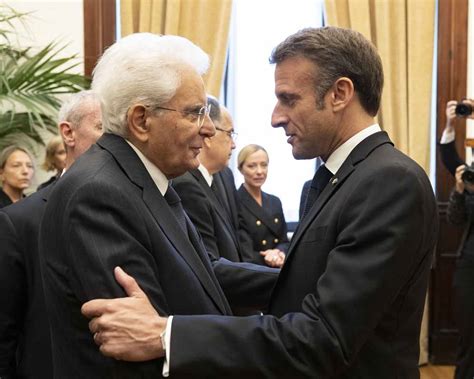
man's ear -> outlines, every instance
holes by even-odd
[[[65,121],[61,121],[59,125],[59,131],[65,145],[70,148],[74,148],[75,144],[75,133],[72,126],[70,122]]]
[[[342,110],[348,106],[352,100],[354,96],[355,92],[354,87],[352,80],[346,77],[342,77],[337,79],[332,88],[331,101],[332,108],[335,113]]]
[[[129,132],[133,137],[142,142],[146,142],[148,140],[150,127],[148,119],[148,112],[149,112],[145,106],[141,104],[136,104],[129,108],[127,114],[128,126]]]

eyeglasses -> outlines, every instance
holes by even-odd
[[[196,116],[196,120],[193,122],[196,122],[197,126],[200,128],[203,126],[205,118],[208,117],[211,109],[211,104],[202,107],[198,110],[194,111],[180,110],[169,108],[157,106],[152,107],[155,109],[158,109],[170,111],[173,111]]]
[[[225,130],[221,128],[217,127],[215,127],[215,129],[223,132],[227,134],[231,139],[235,141],[237,139],[238,133],[237,133],[232,130]]]

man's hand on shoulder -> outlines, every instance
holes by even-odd
[[[124,289],[129,297],[114,299],[97,299],[89,301],[82,306],[81,312],[90,319],[89,328],[93,334],[95,343],[100,346],[100,351],[105,355],[119,360],[134,361],[145,361],[163,357],[165,353],[161,341],[161,335],[166,328],[167,318],[160,317],[145,294],[138,285],[134,278],[125,273],[121,268],[116,267],[114,271],[116,280]]]

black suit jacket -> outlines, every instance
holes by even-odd
[[[438,226],[436,203],[428,177],[417,164],[394,148],[384,131],[368,137],[354,149],[322,193],[293,236],[285,263],[272,295],[268,316],[237,319],[206,316],[175,317],[173,321],[171,341],[171,375],[193,371],[197,377],[303,378],[418,378],[419,333],[429,273]]]
[[[304,210],[306,205],[306,201],[308,196],[309,190],[311,186],[312,180],[308,180],[303,185],[300,197],[299,214],[299,220],[300,222],[303,216],[304,212]]]
[[[0,209],[9,205],[12,204],[12,201],[8,195],[0,188]]]
[[[226,210],[217,196],[209,186],[199,169],[194,169],[177,178],[173,179],[173,186],[181,198],[184,209],[198,230],[202,237],[207,250],[216,260],[222,257],[234,262],[239,262],[243,261],[240,250],[238,233],[235,227],[234,221]]]
[[[253,243],[251,235],[251,231],[247,229],[247,225],[240,212],[239,213],[240,206],[233,173],[229,167],[226,167],[217,174],[222,180],[227,198],[227,200],[230,206],[231,220],[236,229],[238,234],[241,254],[244,261],[258,264],[262,264],[262,261],[259,255],[259,252],[253,249]]]
[[[38,234],[40,222],[44,211],[47,196],[51,186],[1,210],[0,211],[0,289],[0,355],[0,378],[29,378],[48,379],[53,378],[49,324],[47,316],[40,270],[38,250]]]
[[[259,251],[276,248],[286,252],[288,247],[287,227],[280,199],[275,196],[262,191],[262,203],[261,207],[248,192],[242,184],[237,192],[240,206],[239,210],[241,219],[246,225],[246,229],[249,233],[252,239],[253,245],[253,250],[258,253]],[[258,254],[254,260],[261,260],[262,265],[264,263],[262,255]]]
[[[88,320],[80,314],[82,303],[95,298],[112,298],[126,296],[123,290],[115,281],[113,272],[114,266],[120,266],[137,280],[161,315],[206,313],[211,314],[230,314],[230,308],[213,272],[205,250],[196,231],[188,219],[189,238],[183,232],[170,208],[136,154],[123,138],[105,133],[85,154],[81,156],[55,186],[50,195],[40,230],[40,247],[47,305],[51,320],[52,349],[55,378],[155,378],[161,376],[162,365],[155,362],[127,363],[105,357],[99,351],[88,329]]]

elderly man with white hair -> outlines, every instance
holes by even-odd
[[[154,308],[162,314],[201,314],[230,315],[231,309],[214,272],[222,273],[221,277],[255,283],[236,274],[225,275],[236,266],[222,262],[212,265],[199,235],[183,210],[179,198],[169,180],[199,166],[198,156],[205,138],[215,135],[215,129],[210,117],[202,76],[208,67],[208,57],[201,49],[182,37],[139,33],[120,40],[105,52],[95,69],[92,87],[101,100],[104,135],[67,173],[56,186],[46,209],[40,234],[40,251],[43,256],[43,272],[48,310],[51,316],[54,371],[57,378],[158,378],[167,367],[155,362],[128,363],[103,356],[94,342],[101,336],[89,334],[87,319],[81,315],[81,305],[88,300],[99,297],[111,298],[125,296],[125,292],[115,280],[114,270],[118,265],[134,276],[148,295]],[[240,267],[239,271],[254,274],[255,270],[247,270]],[[269,293],[276,275],[267,285]],[[221,279],[224,289],[227,281]]]

